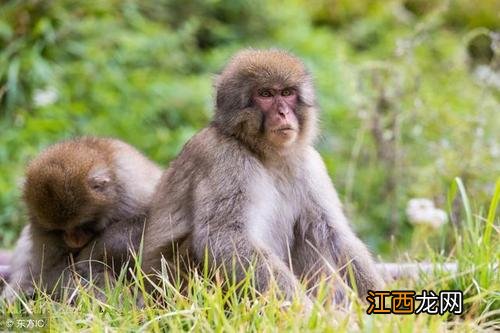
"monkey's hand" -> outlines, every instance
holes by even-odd
[[[75,262],[75,270],[85,278],[90,278],[90,273],[95,272],[103,272],[107,270],[118,274],[120,270],[131,259],[132,253],[137,252],[141,238],[144,220],[141,216],[136,218],[123,221],[118,221],[107,227],[102,233],[98,235],[77,254]]]

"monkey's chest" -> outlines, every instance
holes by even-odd
[[[294,241],[294,225],[298,218],[301,204],[301,200],[300,196],[294,188],[268,179],[258,183],[260,189],[248,212],[249,216],[248,221],[250,221],[248,228],[251,237],[255,243],[270,250],[284,260],[288,261],[289,250]]]

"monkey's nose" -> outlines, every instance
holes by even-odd
[[[284,107],[280,107],[279,109],[278,107],[278,114],[282,116],[286,116],[289,112],[288,108]]]

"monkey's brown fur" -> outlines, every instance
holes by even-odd
[[[143,267],[148,274],[160,270],[160,260],[163,255],[173,271],[177,268],[172,263],[177,256],[202,264],[206,258],[211,267],[222,266],[239,279],[243,278],[246,269],[254,262],[256,286],[259,291],[267,290],[270,279],[274,279],[288,298],[296,294],[299,279],[305,279],[312,288],[321,275],[332,276],[337,269],[341,276],[346,276],[347,268],[351,266],[359,294],[363,297],[369,289],[381,287],[382,281],[365,246],[353,233],[342,211],[341,204],[321,158],[311,145],[316,134],[316,111],[312,80],[301,61],[286,52],[277,50],[245,50],[234,56],[216,81],[216,110],[213,122],[190,140],[163,175],[152,204],[152,211],[146,225]],[[261,88],[271,89],[278,94],[287,89],[286,95],[273,95],[272,114],[279,119],[298,119],[299,133],[294,142],[280,146],[269,140],[266,114],[256,101],[268,98],[269,94],[256,93]],[[291,107],[282,103],[290,90],[297,96],[296,103],[292,97]]]
[[[51,229],[64,229],[77,224],[87,216],[90,221],[94,215],[102,215],[102,211],[108,209],[110,205],[116,202],[118,194],[114,186],[105,192],[92,190],[89,178],[91,172],[103,172],[110,182],[115,183],[113,170],[108,170],[107,166],[111,164],[113,150],[107,141],[94,138],[86,138],[77,142],[73,141],[63,142],[47,149],[28,165],[25,183],[23,187],[23,197],[30,214],[36,214],[31,218],[39,225]]]
[[[31,293],[35,284],[51,292],[58,298],[70,283],[71,276],[68,272],[72,256],[77,264],[73,268],[86,280],[92,275],[95,284],[103,284],[107,266],[118,270],[129,259],[130,251],[138,249],[150,200],[161,173],[160,169],[132,147],[118,140],[105,138],[83,137],[59,143],[46,149],[28,165],[23,190],[23,198],[27,208],[29,223],[23,231],[11,260],[11,276],[9,280],[10,288],[5,288],[2,296],[11,302],[19,292]],[[78,245],[72,246],[64,236],[68,233],[77,237],[85,237]]]

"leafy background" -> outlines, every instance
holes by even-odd
[[[500,172],[500,36],[500,1],[383,0],[365,1],[334,0],[294,1],[140,0],[76,1],[8,0],[0,4],[0,246],[12,246],[25,219],[19,189],[25,164],[43,148],[60,140],[79,135],[96,135],[118,137],[136,146],[161,165],[167,166],[193,134],[207,124],[213,112],[213,77],[233,53],[244,47],[280,47],[295,53],[304,60],[314,76],[321,110],[321,136],[317,144],[357,231],[382,257],[393,258],[397,249],[411,251],[416,237],[444,250],[451,246],[444,236],[460,225],[461,218],[458,199],[449,199],[449,188],[456,176],[464,181],[476,211],[485,211]],[[450,223],[433,233],[419,234],[408,221],[405,212],[407,201],[415,197],[428,197],[450,214]]]

